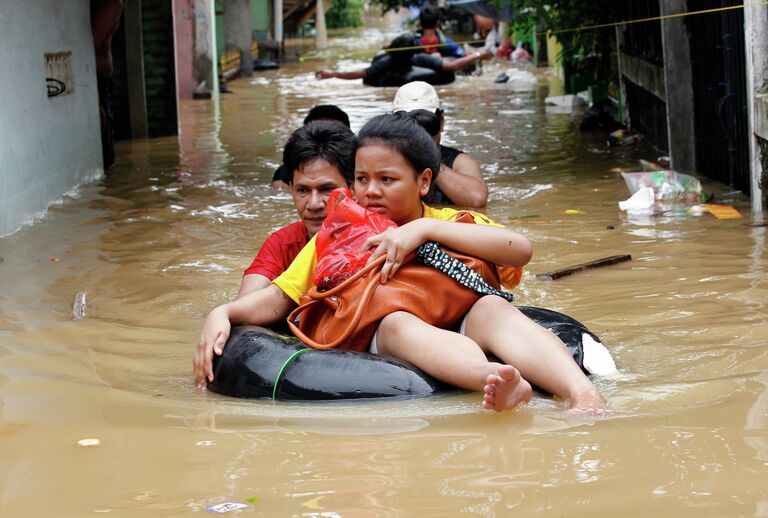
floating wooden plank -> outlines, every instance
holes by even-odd
[[[570,267],[536,275],[537,279],[544,280],[556,280],[561,278],[583,270],[606,266],[615,264],[631,260],[631,255],[616,255],[580,264]]]
[[[762,223],[743,223],[742,225],[749,227],[767,227],[768,225],[768,223],[764,222]],[[0,260],[2,259],[1,257]]]
[[[724,205],[712,204],[706,203],[708,204],[703,204],[711,214],[715,216],[718,219],[741,219],[742,217],[741,213],[736,209],[729,205]]]

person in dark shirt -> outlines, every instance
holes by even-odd
[[[477,63],[482,60],[492,59],[492,52],[484,51],[455,59],[446,59],[435,55],[431,55],[421,51],[413,35],[406,34],[396,37],[385,50],[385,52],[374,57],[369,67],[350,71],[336,71],[325,69],[317,71],[315,75],[319,79],[335,78],[348,80],[363,79],[364,83],[371,86],[401,86],[402,78],[412,67],[419,67],[439,72],[454,72],[468,67]]]
[[[453,205],[475,209],[486,206],[489,191],[476,160],[466,153],[458,149],[440,144],[444,122],[444,116],[437,93],[431,85],[418,81],[403,85],[397,92],[393,102],[393,112],[405,111],[431,135],[440,148],[441,158],[441,167],[428,203]]]
[[[438,53],[442,57],[458,58],[464,56],[465,52],[463,48],[450,38],[444,35],[440,29],[439,8],[430,5],[426,5],[420,10],[419,17],[419,21],[422,33],[417,34],[417,44],[424,46],[424,51],[428,54]]]
[[[102,144],[103,169],[106,173],[111,169],[115,161],[114,142],[113,83],[112,85],[113,63],[111,48],[112,39],[119,26],[120,18],[124,8],[122,0],[91,0],[91,21],[95,53],[96,68]]]
[[[340,122],[350,129],[350,123],[348,115],[342,110],[335,105],[321,104],[313,107],[308,113],[303,122],[304,127],[311,122],[323,120]],[[271,186],[276,189],[280,189],[291,190],[291,172],[286,169],[284,164],[281,164],[276,170],[272,178]]]

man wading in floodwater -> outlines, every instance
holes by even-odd
[[[408,81],[403,79],[413,67],[423,68],[437,73],[444,72],[450,74],[449,78],[439,83],[444,85],[453,81],[453,73],[471,66],[483,60],[490,60],[493,56],[491,52],[484,51],[454,59],[444,59],[438,56],[428,54],[420,49],[413,35],[405,34],[395,38],[385,50],[385,52],[374,57],[369,67],[350,71],[337,71],[326,69],[318,70],[315,74],[317,79],[324,79],[335,78],[348,80],[363,79],[363,83],[369,86],[400,86]]]
[[[348,186],[352,183],[354,173],[355,137],[349,128],[340,122],[323,120],[310,123],[295,131],[284,148],[283,163],[291,175],[290,189],[300,220],[273,233],[265,242],[253,262],[245,271],[237,297],[240,298],[249,293],[270,286],[271,282],[287,269],[301,250],[318,230],[326,216],[326,201],[331,192],[336,188]]]

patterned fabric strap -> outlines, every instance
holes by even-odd
[[[419,261],[426,265],[431,266],[444,273],[460,284],[482,295],[497,295],[511,302],[514,299],[512,293],[502,291],[495,288],[488,284],[482,276],[464,264],[464,263],[442,250],[436,242],[428,241],[420,246],[416,251],[416,256]]]

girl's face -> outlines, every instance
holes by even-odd
[[[417,175],[412,165],[393,147],[382,144],[365,144],[356,151],[354,191],[358,203],[369,210],[385,215],[397,224],[401,225],[422,217],[421,197],[428,193],[432,174],[431,169],[426,169]]]

